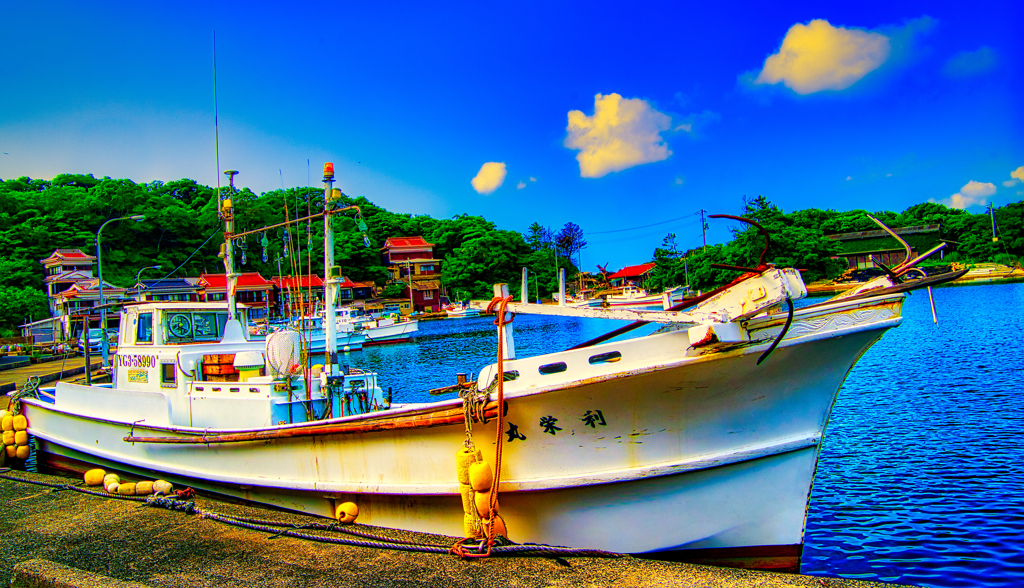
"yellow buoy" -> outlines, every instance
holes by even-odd
[[[480,461],[477,456],[480,452],[463,447],[456,455],[458,480],[460,484],[470,485],[468,469],[470,465],[475,462]]]
[[[491,519],[482,520],[481,523],[485,534],[488,538],[492,538],[491,532],[495,536],[502,536],[507,537],[507,532],[503,518],[497,514],[493,520],[493,532],[491,528]]]
[[[149,481],[141,481],[136,484],[135,489],[135,494],[142,496],[147,496],[153,493],[153,482]]]
[[[479,492],[475,494],[474,498],[476,510],[480,517],[484,519],[488,519],[491,518],[491,506],[490,508],[491,491],[486,492]],[[494,512],[498,512],[498,504],[496,500],[494,507]]]
[[[30,454],[30,447],[23,445],[16,447],[16,459],[27,459]]]
[[[5,445],[5,453],[8,458],[15,458],[17,454],[17,450],[16,446],[12,445]]]
[[[493,482],[493,474],[490,466],[485,462],[480,461],[474,463],[469,466],[468,470],[469,484],[478,492],[485,492],[489,490]]]
[[[467,484],[460,484],[460,494],[461,494],[464,513],[469,514],[475,513],[474,498],[474,490]]]
[[[111,483],[120,483],[119,475],[112,473],[110,473],[103,476],[103,486],[105,487]]]
[[[351,523],[355,521],[358,516],[359,508],[354,502],[346,502],[337,506],[336,511],[336,518],[341,523]]]
[[[87,486],[98,486],[103,484],[104,477],[106,474],[104,469],[89,469],[84,475],[84,481]]]
[[[14,433],[14,440],[16,445],[23,446],[28,446],[28,433],[23,430],[19,430]]]
[[[9,414],[0,419],[0,428],[4,431],[14,431],[13,420],[13,416]]]
[[[23,415],[15,415],[12,420],[13,430],[22,431],[26,430],[28,425],[26,417]]]
[[[153,484],[153,490],[155,493],[168,494],[172,492],[173,488],[172,484],[164,480],[156,480]]]
[[[119,487],[119,483],[112,481],[104,484],[104,489],[109,493],[114,494],[118,493]]]
[[[121,483],[118,488],[117,493],[121,495],[135,495],[136,491],[136,483]]]
[[[480,521],[475,515],[465,513],[463,525],[464,535],[467,538],[479,538],[483,536],[483,532],[481,528]]]
[[[5,430],[2,434],[2,443],[5,445],[15,445],[15,432],[11,430]]]

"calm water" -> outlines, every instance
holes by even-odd
[[[832,414],[814,484],[807,522],[802,573],[945,587],[972,586],[1024,586],[1024,373],[1024,283],[941,288],[935,290],[941,327],[933,326],[926,292],[913,293],[904,306],[905,324],[888,332],[860,361],[848,377]],[[343,362],[380,372],[383,387],[392,387],[396,401],[431,401],[426,390],[454,383],[456,373],[476,371],[494,360],[496,342],[491,318],[421,322],[417,343],[374,348],[345,355]],[[523,315],[515,319],[517,351],[523,356],[565,349],[625,323]],[[633,333],[652,332],[650,326]]]

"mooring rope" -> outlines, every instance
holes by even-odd
[[[111,498],[136,502],[149,506],[180,512],[238,527],[270,534],[270,538],[282,536],[334,544],[415,552],[445,554],[452,550],[449,546],[382,537],[338,523],[313,523],[299,524],[228,515],[203,509],[195,504],[194,500],[184,500],[183,497],[194,498],[195,493],[190,487],[169,495],[139,496],[117,495],[85,488],[75,483],[58,483],[7,475],[11,468],[0,468],[0,478],[13,481],[48,487],[58,490],[70,490],[103,498]],[[599,557],[606,558],[623,557],[623,554],[591,549],[584,549],[534,544],[515,544],[507,541],[500,545],[484,545],[489,542],[482,540],[478,546],[463,546],[472,555],[483,555],[486,547],[486,555],[564,557]],[[302,529],[340,533],[354,536],[360,539],[326,536],[301,531]]]

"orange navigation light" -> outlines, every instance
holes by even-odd
[[[325,181],[334,179],[334,172],[333,163],[329,162],[324,164],[323,177]]]

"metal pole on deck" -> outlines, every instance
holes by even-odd
[[[222,255],[224,260],[226,283],[226,296],[228,307],[228,319],[236,319],[237,310],[236,305],[236,293],[237,275],[234,270],[233,263],[233,249],[232,236],[234,232],[233,203],[231,199],[234,195],[233,178],[238,172],[234,170],[227,170],[223,172],[229,179],[229,197],[223,201],[222,211],[225,227]]]
[[[502,343],[502,352],[505,359],[510,360],[516,359],[516,355],[512,324],[508,323],[498,328]],[[509,297],[509,289],[507,284],[494,284],[493,289],[494,297],[499,297],[503,299]]]
[[[528,270],[525,266],[522,270],[521,291],[521,302],[525,304],[529,302],[528,289]]]
[[[323,174],[325,197],[324,236],[325,307],[324,316],[324,323],[326,334],[324,368],[324,372],[330,375],[337,375],[337,364],[336,360],[337,348],[336,313],[336,291],[340,276],[333,275],[332,270],[334,266],[334,243],[333,218],[330,212],[335,196],[333,188],[334,174],[333,163],[325,163]]]
[[[565,274],[565,268],[560,268],[559,273],[559,306],[566,306]]]
[[[91,385],[91,361],[88,335],[89,329],[89,317],[87,314],[83,319],[84,330],[83,333],[83,339],[85,363],[86,385]]]

